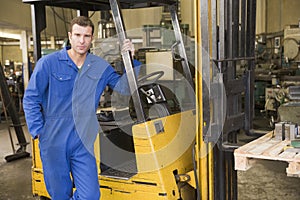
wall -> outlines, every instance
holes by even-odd
[[[189,0],[181,0],[181,15],[182,23],[185,24],[189,24],[189,32],[190,36],[194,36],[194,7],[195,1]]]
[[[266,11],[267,0],[258,0],[257,3],[257,9],[256,13],[257,11],[256,18],[256,33],[258,34],[265,33],[266,31],[266,19],[267,9]]]
[[[140,36],[142,35],[142,31],[143,25],[159,25],[161,20],[162,11],[162,7],[156,7],[152,8],[146,8],[130,10],[127,9],[123,10],[123,20],[126,28],[131,36]]]
[[[4,64],[5,60],[10,60],[16,62],[22,62],[22,52],[20,48],[20,46],[8,45],[10,46],[3,46],[2,48],[3,62]]]
[[[298,20],[300,19],[300,0],[257,0],[257,33],[261,33],[268,32],[268,33],[277,32],[283,30],[286,25],[294,24],[298,24]],[[20,31],[25,30],[31,32],[31,12],[30,5],[22,3],[22,0],[2,0],[0,10],[0,30],[7,29],[12,29]],[[47,20],[47,25],[46,34],[52,36],[67,37],[66,33],[68,28],[68,23],[72,17],[76,16],[77,14],[75,10],[56,8],[53,9],[49,7],[46,8]],[[127,30],[138,28],[142,28],[142,25],[147,24],[159,24],[161,18],[162,8],[144,8],[146,9],[128,10],[124,10],[123,13],[125,25]],[[193,36],[194,18],[193,13],[194,1],[190,0],[181,0],[181,15],[182,23],[190,24],[190,32]],[[13,54],[9,56],[16,55],[16,59],[20,58],[20,52],[19,47],[3,47],[2,53],[0,52],[0,61],[7,59],[12,59],[5,56],[8,56],[5,52],[11,49],[15,49]],[[98,11],[93,15],[92,19],[96,26],[95,29],[95,35],[97,35],[98,27],[98,22],[100,19],[100,15]],[[18,8],[18,12],[11,12],[17,8]],[[40,36],[44,37],[45,32]],[[136,34],[141,35],[133,32],[131,34]],[[265,16],[268,19],[264,20]],[[55,10],[56,15],[53,14]],[[56,20],[53,19],[55,15]],[[89,14],[93,14],[91,11]]]
[[[276,32],[283,29],[285,25],[297,24],[300,17],[300,0],[257,0],[258,10],[259,14],[258,17],[262,17],[267,16],[267,21],[265,23],[260,20],[256,21],[259,28],[259,32],[264,29],[268,32]],[[2,0],[0,10],[0,28],[14,28],[31,31],[31,16],[30,5],[24,3],[20,0],[12,0],[6,1]],[[76,11],[72,11],[68,9],[64,9],[64,13],[61,8],[54,7],[54,9],[57,14],[56,21],[58,28],[56,33],[54,18],[54,14],[51,8],[47,7],[46,11],[47,13],[47,25],[48,27],[46,31],[50,35],[66,36],[65,25],[65,21],[68,22],[72,17],[76,15]],[[189,0],[181,0],[181,5],[182,22],[185,23],[193,24],[193,1]],[[159,15],[159,12],[152,16],[151,10],[149,14],[136,17],[136,13],[140,11],[134,12],[124,11],[126,18],[127,12],[130,23],[137,24],[142,24],[143,23],[148,24],[153,22],[149,22],[152,17],[154,22]],[[18,8],[18,12],[11,12],[17,8]],[[266,28],[264,28],[265,24],[266,24]]]
[[[4,64],[2,59],[3,55],[2,57],[2,50],[3,48],[0,44],[0,64]]]
[[[31,8],[30,4],[23,3],[22,0],[1,0],[0,15],[0,30],[11,29],[22,31],[20,30],[32,31],[31,22]],[[65,22],[68,23],[71,18],[76,15],[76,10],[57,8],[59,7],[50,8],[52,7],[46,6],[47,25],[46,32],[48,35],[61,36],[66,36]],[[55,27],[55,22],[57,26],[57,30]],[[16,11],[16,7],[17,9],[19,11]],[[5,3],[2,2],[5,1]]]
[[[47,26],[45,30],[48,38],[48,36],[55,36],[61,38],[65,38],[67,37],[67,33],[69,30],[69,23],[73,17],[77,16],[77,11],[75,10],[65,8],[51,7],[47,6],[46,9],[46,24]],[[41,37],[44,37],[45,32],[41,33]]]
[[[277,32],[283,30],[285,26],[293,24],[298,24],[298,22],[300,18],[300,11],[299,13],[300,7],[300,1],[298,0],[267,0],[266,4],[267,8],[267,15],[266,13],[267,19],[266,32],[270,33]]]
[[[21,1],[23,0],[1,0],[0,15],[0,27],[3,28],[3,25],[6,23],[8,28],[31,31],[31,11],[30,4],[26,4]],[[59,7],[50,8],[52,7],[46,7],[47,23],[47,27],[46,31],[50,35],[66,36],[65,23],[68,23],[72,17],[76,16],[77,14],[75,10],[58,8]],[[144,9],[138,9],[129,11],[124,10],[125,23],[129,28],[136,27],[136,25],[156,23],[160,21],[161,8],[146,8]],[[192,13],[193,9],[193,1],[189,0],[181,0],[182,9],[181,7],[183,23],[192,23],[193,19]],[[94,18],[96,23],[98,21],[96,18],[100,19],[99,14],[92,17]],[[56,17],[56,21],[57,29],[55,27],[55,23],[54,16]],[[15,12],[16,8],[18,8],[18,12]],[[140,17],[135,17],[138,15]],[[147,13],[145,16],[145,12]]]
[[[17,29],[22,30],[20,29],[31,31],[31,18],[30,5],[22,3],[22,0],[1,0],[0,13],[0,27],[1,29],[6,28],[10,28]]]

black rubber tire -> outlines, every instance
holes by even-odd
[[[43,196],[40,196],[40,200],[52,200],[48,198]]]

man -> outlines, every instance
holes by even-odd
[[[37,63],[26,90],[23,101],[25,116],[29,131],[33,138],[39,138],[39,145],[46,187],[48,192],[53,200],[99,200],[100,195],[96,162],[93,153],[93,145],[99,128],[99,124],[95,113],[98,105],[101,94],[107,85],[114,89],[125,90],[127,84],[118,84],[120,77],[106,61],[94,55],[88,53],[93,38],[94,26],[90,19],[83,16],[72,19],[70,26],[70,31],[68,35],[71,46],[71,48],[65,48],[58,52],[53,53],[41,58]],[[126,51],[129,50],[133,53],[134,49],[132,44],[129,40],[125,40],[122,50]],[[77,190],[73,194],[73,182]],[[135,65],[140,64],[135,60]]]

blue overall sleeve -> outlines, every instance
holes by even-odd
[[[45,59],[41,58],[41,59],[37,64],[35,68],[28,84],[28,87],[26,88],[23,100],[23,109],[24,107],[25,116],[29,131],[33,138],[37,138],[38,135],[41,134],[44,124],[44,117],[42,111],[44,99],[45,98],[43,95],[47,89],[48,87],[49,76],[48,75],[47,65]]]
[[[125,72],[120,78],[120,75],[116,75],[118,74],[115,72],[111,72],[109,76],[110,76],[108,80],[109,80],[108,85],[114,90],[118,92],[123,95],[130,95],[130,93],[127,76]],[[137,77],[139,73],[141,65],[141,63],[137,60],[133,60],[134,72],[136,76]]]

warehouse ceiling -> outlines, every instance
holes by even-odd
[[[17,29],[20,28],[16,25],[8,22],[2,21],[0,19],[0,29]]]

